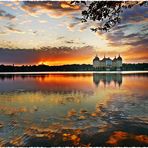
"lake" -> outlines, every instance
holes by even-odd
[[[114,73],[116,72],[108,73],[96,73],[89,72],[87,73],[74,73],[76,72],[68,73],[50,73],[46,72],[44,73],[1,73],[0,76],[0,146],[148,146],[148,72],[128,72]]]

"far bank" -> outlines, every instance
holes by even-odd
[[[76,64],[68,65],[54,66],[50,66],[42,64],[43,65],[24,65],[20,66],[10,65],[0,65],[0,72],[42,72],[47,71],[51,72],[74,71],[79,71],[77,72],[82,71],[116,71],[113,69],[109,69],[111,70],[106,69],[94,68],[93,65],[89,64],[80,64],[82,65]],[[123,67],[119,70],[117,71],[144,71],[148,70],[148,63],[142,63],[134,64],[128,63],[128,64],[123,63],[122,66]]]

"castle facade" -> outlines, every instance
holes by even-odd
[[[104,55],[104,57],[101,61],[97,55],[96,56],[93,60],[93,68],[96,70],[120,70],[118,71],[122,70],[122,57],[119,55],[116,59],[116,57],[113,59],[108,58],[110,57],[106,58]]]

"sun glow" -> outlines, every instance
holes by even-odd
[[[50,66],[51,65],[50,62],[46,61],[42,61],[38,62],[38,65],[46,65]]]

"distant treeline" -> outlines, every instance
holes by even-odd
[[[93,71],[95,70],[92,65],[88,64],[83,64],[81,65],[77,64],[73,64],[71,65],[56,66],[40,65],[29,65],[23,66],[25,65],[20,66],[8,65],[0,65],[0,72],[30,72],[47,71]],[[148,63],[140,63],[138,64],[123,64],[122,69],[124,71],[142,70],[148,70]]]

